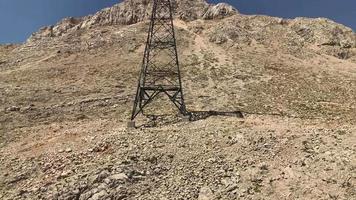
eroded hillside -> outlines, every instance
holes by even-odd
[[[178,1],[173,4],[176,9],[175,22],[187,108],[192,111],[243,111],[245,119],[215,116],[190,123],[183,122],[171,112],[173,108],[162,99],[156,106],[164,106],[159,112],[152,112],[160,115],[157,120],[140,119],[138,124],[144,126],[136,130],[126,130],[125,126],[130,115],[148,24],[147,20],[150,4],[146,1],[131,0],[83,18],[68,18],[54,26],[43,28],[22,45],[0,47],[0,152],[1,156],[0,177],[0,198],[7,199],[197,199],[260,199],[295,199],[302,198],[315,199],[351,199],[355,197],[355,188],[356,50],[356,35],[351,29],[327,19],[284,19],[266,16],[252,16],[239,14],[237,10],[226,4],[210,5],[203,1]]]

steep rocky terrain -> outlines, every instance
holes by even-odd
[[[148,112],[158,115],[156,119],[138,118],[139,129],[126,129],[126,123],[130,115],[148,23],[151,1],[128,0],[90,16],[64,19],[56,25],[43,28],[31,36],[23,45],[0,45],[0,199],[253,199],[356,199],[356,161],[356,34],[349,28],[324,18],[312,19],[307,18],[283,19],[274,17],[243,15],[227,4],[210,5],[203,0],[178,0],[173,2],[186,103],[189,110],[198,112],[211,111],[231,112],[242,111],[246,117],[242,119],[226,116],[209,116],[209,112],[193,122],[185,122],[176,115],[173,107],[163,101],[157,103],[164,108],[159,111],[151,108]]]

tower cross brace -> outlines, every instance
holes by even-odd
[[[176,39],[173,22],[172,4],[170,0],[153,0],[153,6],[148,34],[142,64],[141,71],[139,77],[138,85],[131,118],[132,122],[140,113],[143,113],[144,108],[154,100],[158,95],[162,93],[168,96],[170,100],[178,109],[181,114],[185,115],[189,114],[186,109],[184,98],[177,50]]]

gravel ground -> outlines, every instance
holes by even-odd
[[[0,199],[168,199],[328,199],[352,199],[356,198],[355,183],[355,160],[356,129],[354,125],[343,125],[315,120],[304,120],[273,116],[261,116],[249,115],[242,119],[231,117],[213,117],[193,122],[172,121],[150,128],[126,129],[124,124],[116,124],[106,121],[97,122],[83,121],[83,126],[74,131],[65,127],[59,128],[57,136],[50,139],[48,144],[35,139],[40,132],[31,134],[30,139],[19,146],[9,145],[1,149]],[[88,134],[84,131],[87,126],[95,126],[100,131]],[[48,150],[36,152],[35,148]],[[57,140],[54,145],[52,140]]]
[[[326,19],[297,18],[290,20],[264,16],[252,16],[234,13],[211,20],[195,19],[195,12],[200,13],[205,1],[189,1],[192,9],[181,8],[193,21],[175,18],[175,25],[186,104],[188,109],[202,115],[193,117],[196,121],[187,122],[171,113],[177,113],[164,99],[159,99],[147,112],[158,116],[155,120],[142,118],[137,121],[138,129],[126,129],[126,123],[130,115],[146,38],[148,25],[147,21],[135,23],[124,19],[145,19],[125,14],[138,12],[145,16],[146,7],[136,1],[135,7],[129,2],[81,20],[95,20],[82,26],[73,18],[68,18],[55,26],[42,29],[22,45],[0,45],[0,199],[89,200],[130,199],[196,199],[200,200],[267,199],[356,199],[356,46],[355,33],[349,28]],[[245,118],[229,116],[214,116],[220,112],[233,112],[242,111]]]

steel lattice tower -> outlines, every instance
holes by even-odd
[[[188,115],[188,113],[185,106],[178,58],[173,20],[172,5],[170,0],[154,0],[152,12],[148,34],[140,76],[139,78],[137,91],[131,118],[132,122],[136,118],[138,114],[143,113],[143,109],[150,103],[160,94],[162,93],[168,96],[169,98],[179,110],[181,114]]]

